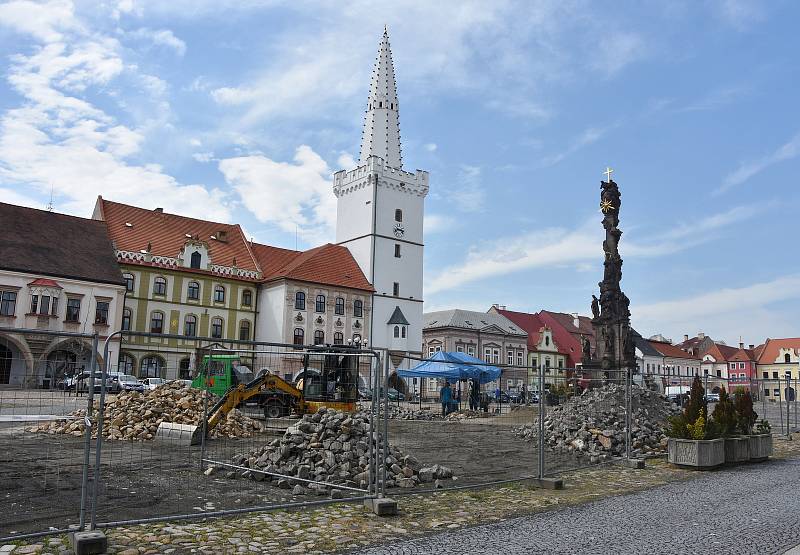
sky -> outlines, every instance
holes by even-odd
[[[632,325],[645,336],[660,333],[675,340],[701,332],[729,343],[762,343],[766,337],[800,336],[800,251],[797,240],[800,156],[800,33],[800,4],[787,0],[673,0],[669,2],[513,1],[305,1],[203,0],[74,2],[15,0],[0,4],[0,194],[5,202],[43,208],[52,200],[55,211],[89,217],[97,197],[211,220],[239,223],[256,242],[305,249],[334,240],[336,205],[331,186],[332,172],[355,167],[372,66],[384,25],[388,26],[398,86],[404,169],[430,171],[430,189],[425,208],[425,311],[453,308],[486,310],[495,302],[520,311],[549,310],[587,314],[603,272],[598,188],[608,165],[622,192],[620,251],[624,259],[622,288],[631,299]]]

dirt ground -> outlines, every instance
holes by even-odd
[[[315,498],[293,498],[290,491],[254,481],[228,478],[224,472],[206,476],[200,470],[201,447],[176,447],[154,442],[107,441],[103,443],[100,487],[97,510],[98,522],[106,522],[258,506]],[[83,458],[83,438],[25,433],[26,424],[0,428],[0,492],[4,513],[0,523],[0,536],[65,527],[78,522]],[[461,485],[533,475],[537,471],[535,447],[513,437],[512,428],[520,423],[518,418],[505,416],[486,420],[457,422],[389,420],[390,442],[405,453],[414,455],[425,465],[440,464],[451,467],[457,479],[449,484]],[[271,441],[281,432],[274,430],[252,438],[208,440],[206,458],[226,462],[236,454]],[[95,457],[93,442],[91,454],[92,465]]]

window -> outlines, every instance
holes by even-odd
[[[353,304],[353,316],[356,317],[363,317],[363,301],[359,300],[355,300]]]
[[[721,370],[719,369],[716,370],[716,375],[717,377],[721,377]]]
[[[394,256],[397,258],[401,258],[401,248],[400,244],[395,244],[394,247]]]
[[[108,325],[109,302],[107,301],[96,301],[95,324],[102,325]]]
[[[147,377],[161,377],[161,370],[163,363],[159,357],[153,356],[149,356],[142,359],[140,377],[144,378]]]
[[[248,306],[248,307],[252,305],[252,291],[248,289],[247,289],[243,291],[242,296],[242,305],[244,306]]]
[[[162,295],[160,296],[166,295],[166,287],[167,283],[165,278],[161,277],[156,277],[154,281],[153,292],[154,295]]]
[[[551,361],[549,357],[546,357],[545,360],[545,366],[546,368],[550,368],[551,364]]]
[[[397,222],[401,222],[403,221],[403,217],[402,210],[400,209],[396,209],[395,212],[395,221]]]
[[[182,358],[179,362],[179,379],[191,379],[190,366],[190,358]]]
[[[295,310],[305,310],[305,299],[306,297],[304,292],[298,291],[295,297]]]
[[[519,366],[523,366],[524,362],[524,356],[522,351],[519,351],[517,354],[517,365]]]
[[[765,397],[768,396],[770,396],[770,391],[769,389],[765,389],[764,392]]]
[[[295,345],[303,345],[304,343],[304,330],[301,328],[295,328],[294,330],[293,343]]]
[[[81,301],[79,298],[68,298],[66,310],[65,321],[70,322],[78,322],[80,313]]]
[[[334,335],[334,345],[340,345],[344,343],[343,338],[343,334],[340,332],[335,332]]]
[[[399,297],[399,284],[398,282],[394,282],[393,285],[393,296],[397,297],[398,295]]]
[[[729,362],[730,368],[731,369],[733,370],[736,369],[736,363],[734,362],[730,363]]]
[[[124,282],[125,280],[126,289],[129,293],[134,291],[134,286],[135,280],[133,275],[129,273],[127,273],[123,275]]]
[[[122,324],[122,331],[129,331],[131,328],[131,318],[132,314],[130,309],[127,308],[123,309]]]
[[[240,323],[239,334],[239,339],[243,341],[250,341],[250,321],[243,321]]]
[[[225,288],[221,285],[216,285],[214,289],[214,302],[225,303]]]
[[[320,345],[324,344],[324,331],[320,330],[315,330],[314,335],[314,344],[316,345]]]
[[[778,372],[779,371],[773,371],[772,378],[775,379],[779,379]]]
[[[163,326],[164,314],[160,312],[153,312],[151,316],[150,329],[150,333],[163,333]]]
[[[315,301],[315,312],[320,313],[324,313],[325,311],[325,300],[326,300],[324,295],[317,295]]]
[[[190,267],[196,269],[200,269],[201,267],[202,256],[200,252],[195,251],[191,254],[190,263]]]
[[[467,351],[468,355],[473,356],[475,356],[475,347],[471,345],[467,347]]]
[[[223,328],[223,322],[222,318],[216,317],[211,319],[211,337],[216,339],[222,338]]]
[[[133,374],[135,365],[134,359],[129,355],[125,354],[121,354],[119,360],[118,367],[118,371],[127,374]]]
[[[39,307],[39,314],[44,315],[48,315],[50,310],[50,296],[46,295],[42,295]]]
[[[38,295],[31,295],[30,314],[35,314],[37,313],[38,305]]]
[[[335,301],[335,314],[338,315],[344,315],[345,313],[345,303],[343,298],[339,297],[337,297]]]
[[[462,345],[457,345],[457,352],[464,352],[464,349]]]
[[[186,315],[184,322],[184,335],[188,337],[195,337],[197,334],[197,320],[196,316],[192,315]]]
[[[15,312],[17,293],[14,291],[0,291],[0,316],[14,316]]]
[[[550,345],[550,338],[549,336],[545,336],[545,345],[548,346]]]
[[[192,300],[199,300],[200,296],[200,287],[199,283],[194,281],[189,281],[187,288],[187,299]]]
[[[485,362],[490,363],[491,363],[492,359],[491,358],[491,349],[486,348],[484,354],[484,358]]]
[[[493,362],[499,364],[500,362],[500,353],[498,349],[494,349],[493,352]]]
[[[776,388],[773,391],[774,396],[779,397],[780,397],[780,389]]]
[[[433,347],[429,347],[428,352],[428,356],[431,357],[434,355],[435,351]]]
[[[513,351],[509,350],[508,352],[507,350],[507,365],[511,366],[514,362],[514,355]]]
[[[765,371],[763,373],[763,377],[764,379],[768,379],[769,375],[769,373]]]
[[[739,373],[739,378],[743,380],[744,379],[746,378],[746,374],[744,373]]]
[[[393,333],[393,337],[395,338],[399,338],[400,336],[400,330],[399,326],[395,325],[394,328]]]
[[[558,368],[563,368],[564,364],[564,360],[562,359],[558,359]]]
[[[790,355],[791,354],[787,353],[784,355],[784,359],[785,363],[790,363],[791,361]]]
[[[402,338],[406,338],[406,326],[402,326],[401,329],[401,334]]]

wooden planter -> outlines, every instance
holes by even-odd
[[[750,458],[750,448],[751,444],[749,435],[744,437],[733,437],[724,439],[725,464],[734,464],[746,462],[749,462]]]
[[[668,443],[668,461],[672,464],[700,469],[710,469],[724,464],[725,460],[725,439],[703,440],[691,440],[685,439],[669,438]]]
[[[773,443],[771,434],[758,434],[754,435],[748,436],[749,441],[750,461],[754,461],[758,462],[767,460],[773,454]]]

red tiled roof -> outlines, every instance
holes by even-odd
[[[203,220],[112,202],[98,197],[99,218],[106,222],[110,237],[118,250],[138,252],[150,246],[150,253],[157,256],[177,257],[185,245],[189,235],[207,244],[212,264],[230,267],[235,266],[242,269],[253,271],[260,270],[240,226]],[[226,234],[225,241],[211,238],[223,230]]]
[[[38,278],[27,285],[31,286],[54,287],[61,289],[63,288],[60,285],[54,281],[50,279],[42,278]]]
[[[736,353],[727,360],[732,361],[741,361],[743,362],[756,361],[757,357],[754,350],[748,349],[743,349],[741,348],[736,350]]]
[[[758,360],[758,364],[775,364],[781,349],[793,349],[796,354],[800,348],[800,338],[782,338],[780,339],[768,339],[761,350]]]
[[[505,317],[524,330],[528,335],[527,343],[529,350],[534,350],[539,343],[540,331],[544,324],[537,314],[512,311],[495,307],[497,313]]]
[[[676,346],[668,343],[651,340],[649,340],[650,345],[665,357],[680,358],[692,360],[699,360],[699,359]]]
[[[716,343],[714,343],[712,347],[702,355],[712,355],[716,360],[716,362],[724,362],[732,360],[731,358],[740,350],[738,348]],[[679,346],[683,348],[684,343]]]
[[[327,244],[306,251],[300,252],[253,243],[253,250],[257,259],[263,270],[263,279],[267,281],[278,279],[289,279],[368,291],[374,290],[350,252],[347,248],[339,245]]]
[[[582,348],[581,337],[588,339],[593,350],[596,348],[594,333],[591,323],[591,319],[585,316],[578,316],[579,324],[577,328],[574,324],[574,317],[570,314],[553,312],[542,310],[539,314],[540,318],[553,330],[554,341],[562,348],[565,349],[569,357],[568,364],[572,367],[581,362],[582,356]]]

